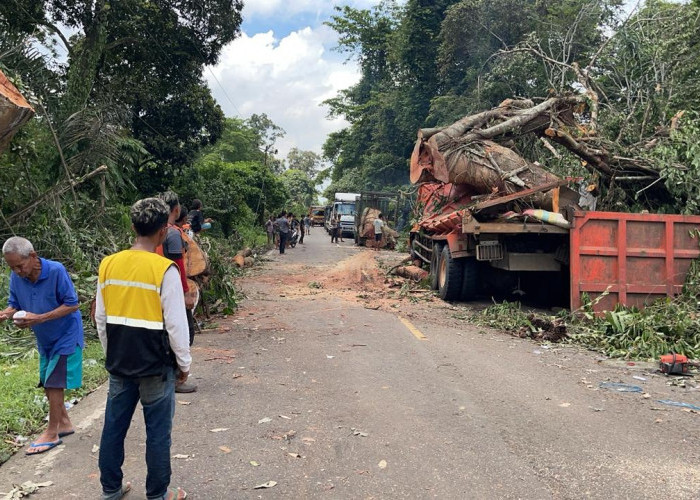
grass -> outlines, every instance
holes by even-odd
[[[39,361],[36,349],[30,349],[21,355],[8,355],[8,353],[16,354],[16,349],[8,349],[8,344],[0,343],[0,464],[8,460],[13,453],[24,446],[13,445],[17,436],[29,437],[41,431],[45,424],[44,420],[48,411],[48,404],[45,400],[43,390],[36,387],[38,382],[38,367]],[[88,342],[83,353],[83,388],[67,391],[66,399],[80,398],[97,388],[106,378],[106,372],[104,368],[104,356],[99,341],[93,339]]]

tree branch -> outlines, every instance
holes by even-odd
[[[73,51],[71,44],[69,43],[67,39],[63,34],[56,26],[46,21],[40,20],[36,23],[47,28],[61,39],[69,55],[72,55]]]
[[[54,196],[59,196],[67,191],[72,189],[97,175],[105,173],[109,167],[103,165],[79,178],[62,185],[55,185],[40,196],[17,211],[12,214],[4,220],[5,226],[9,228],[11,224],[24,217],[35,208],[49,199]]]
[[[135,37],[123,37],[125,38],[118,39],[110,43],[105,46],[105,50],[111,50],[120,45],[131,42],[134,43],[139,41],[139,39]]]

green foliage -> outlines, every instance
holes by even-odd
[[[221,134],[223,115],[202,78],[203,66],[215,64],[223,46],[237,36],[241,18],[242,3],[238,0],[207,0],[200,2],[150,2],[142,0],[80,2],[73,0],[32,0],[28,2],[3,2],[0,6],[0,63],[12,77],[20,79],[36,100],[41,100],[57,130],[67,131],[71,124],[85,136],[89,130],[93,133],[90,141],[66,139],[68,153],[80,159],[82,168],[95,168],[94,158],[113,158],[94,144],[115,134],[139,140],[151,157],[127,173],[144,194],[166,187],[180,167],[192,161],[201,147],[214,141]],[[40,58],[29,47],[41,45],[54,55],[56,42],[68,51],[68,63],[60,66],[46,60],[37,65]],[[58,173],[57,155],[45,164]],[[2,50],[11,43],[16,47],[11,50]],[[113,167],[118,170],[123,166],[115,161]],[[60,37],[60,42],[53,41],[51,34]],[[101,127],[93,126],[98,116]],[[69,39],[63,32],[73,32]],[[96,154],[85,155],[86,149]]]
[[[304,173],[311,179],[315,178],[322,165],[322,158],[317,154],[312,151],[303,151],[296,148],[292,148],[287,155],[287,169],[300,171]]]
[[[569,340],[600,351],[609,356],[630,359],[657,359],[660,355],[672,352],[684,354],[691,358],[700,358],[700,261],[695,261],[691,265],[682,294],[674,298],[659,299],[641,310],[633,307],[619,306],[601,316],[593,313],[593,304],[590,300],[578,311],[560,313],[559,317],[566,321]],[[515,332],[533,328],[529,314],[523,311],[520,304],[504,302],[489,307],[480,312],[459,316],[475,324]]]
[[[302,209],[289,207],[295,214],[305,213],[307,208],[312,205],[315,199],[316,193],[314,185],[314,181],[310,178],[306,172],[300,170],[288,169],[281,174],[280,179],[290,196],[289,203]]]
[[[480,311],[460,316],[458,318],[468,320],[473,324],[493,328],[497,328],[512,332],[517,330],[525,326],[531,326],[527,313],[522,308],[520,302],[505,302],[495,304]]]
[[[240,299],[239,294],[234,285],[234,278],[241,273],[233,263],[232,259],[238,249],[244,247],[247,239],[233,237],[228,239],[210,238],[205,237],[202,243],[202,247],[207,253],[209,258],[210,274],[207,282],[203,289],[203,299],[209,306],[210,312],[215,313],[231,314],[235,309]]]
[[[625,144],[634,144],[668,126],[668,122],[674,114],[681,110],[697,110],[700,105],[700,88],[697,77],[700,64],[696,56],[700,41],[700,10],[695,6],[676,2],[650,1],[625,24],[617,30],[615,36],[601,56],[597,82],[611,103],[603,117],[610,135],[617,138]]]
[[[696,111],[685,115],[682,120],[680,128],[671,132],[669,141],[654,149],[654,156],[660,169],[661,176],[665,183],[668,190],[676,200],[675,209],[685,214],[700,214],[700,116]]]

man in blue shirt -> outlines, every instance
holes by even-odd
[[[82,381],[82,350],[84,346],[83,330],[77,295],[70,277],[62,264],[38,257],[31,243],[26,238],[12,237],[5,242],[2,248],[3,256],[11,269],[8,307],[0,312],[0,320],[14,319],[14,323],[20,328],[30,328],[35,332],[40,359],[40,386],[44,388],[49,404],[49,420],[47,428],[26,451],[28,455],[43,453],[63,443],[61,438],[74,433],[74,429],[66,411],[64,403],[64,390],[81,387]]]

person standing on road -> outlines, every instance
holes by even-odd
[[[344,242],[343,235],[343,228],[341,222],[341,216],[339,213],[337,216],[337,236],[340,240],[340,242]]]
[[[43,453],[61,444],[62,438],[75,432],[65,408],[64,399],[64,390],[79,388],[82,384],[82,351],[84,347],[83,325],[77,295],[73,284],[64,266],[60,263],[38,257],[30,241],[20,237],[11,237],[3,244],[2,251],[4,258],[11,270],[8,305],[0,314],[0,320],[8,320],[14,316],[14,323],[21,328],[31,328],[35,334],[39,356],[39,386],[43,388],[49,403],[49,418],[47,427],[29,447],[25,454],[30,455]]]
[[[378,251],[380,250],[381,242],[383,233],[383,229],[386,224],[384,220],[384,217],[382,213],[379,213],[377,217],[373,222],[375,239],[375,250]]]
[[[175,408],[175,382],[186,383],[190,371],[191,357],[183,291],[178,268],[172,261],[155,253],[155,249],[166,239],[170,209],[161,199],[148,198],[136,202],[130,209],[132,226],[137,236],[131,248],[104,258],[99,268],[95,318],[98,334],[106,355],[105,365],[109,375],[109,388],[99,454],[100,479],[104,500],[119,500],[129,491],[131,484],[123,481],[124,443],[137,403],[141,401],[146,427],[146,494],[149,499],[183,499],[187,494],[179,488],[169,488],[171,476],[170,452],[172,424]]]
[[[268,220],[266,221],[265,226],[267,237],[268,246],[272,246],[274,242],[274,223],[273,216],[270,216]]]
[[[334,217],[331,217],[330,222],[331,239],[331,243],[335,242],[336,244],[338,241],[338,229],[339,231],[338,225],[339,227],[338,219]]]
[[[289,220],[287,219],[287,215],[284,211],[279,214],[277,219],[274,224],[279,232],[279,253],[284,255],[287,241],[289,234],[290,229]]]
[[[311,220],[309,216],[310,215],[306,215],[303,220],[303,221],[305,228],[307,234],[310,234],[311,224]]]
[[[169,208],[170,212],[167,226],[168,228],[165,240],[156,249],[156,253],[165,257],[175,263],[180,273],[182,287],[185,298],[186,315],[189,332],[189,346],[193,344],[195,330],[194,317],[192,311],[194,304],[194,298],[188,295],[189,290],[189,286],[187,282],[187,272],[185,264],[186,252],[187,248],[183,237],[180,232],[180,229],[174,223],[179,218],[181,208],[177,194],[171,191],[167,191],[159,196],[164,201]],[[175,392],[180,393],[189,393],[196,392],[197,388],[196,384],[184,383],[176,383]]]
[[[300,235],[299,244],[303,244],[304,237],[306,232],[306,227],[303,219],[302,218],[299,222],[299,227]]]

